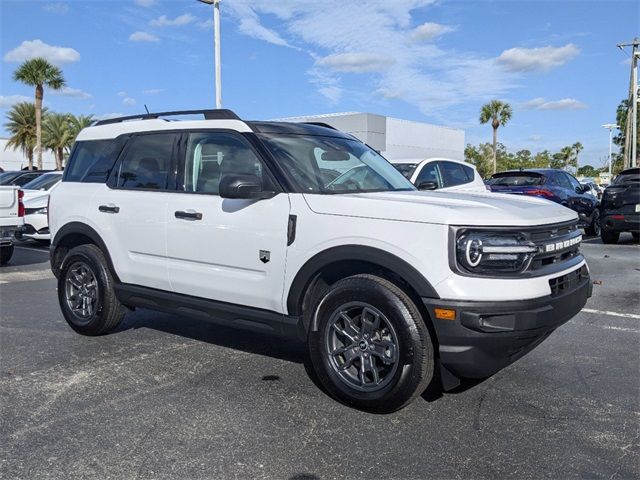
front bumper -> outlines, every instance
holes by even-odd
[[[584,306],[592,293],[592,285],[587,266],[583,266],[569,273],[549,280],[552,295],[528,300],[486,302],[445,300],[439,299],[423,298],[423,302],[431,315],[439,344],[440,364],[457,378],[485,378],[495,373],[518,359],[537,346],[558,327],[576,315]],[[456,313],[454,320],[441,320],[436,318],[435,308],[455,309]]]

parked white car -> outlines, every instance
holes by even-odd
[[[17,236],[19,239],[32,239],[42,242],[46,242],[50,240],[50,236],[47,211],[49,198],[50,194],[59,184],[62,178],[63,172],[56,171],[47,173],[24,185],[23,189],[24,193],[24,201],[25,211],[24,226]]]
[[[14,252],[14,237],[24,224],[24,215],[23,192],[16,186],[11,185],[9,186],[0,186],[0,266],[9,262]]]
[[[581,248],[577,212],[540,198],[458,192],[420,192],[375,150],[336,129],[300,123],[244,121],[229,110],[206,110],[203,120],[167,121],[163,118],[186,112],[168,112],[100,121],[79,133],[61,184],[51,194],[51,267],[57,279],[59,306],[70,327],[82,335],[102,335],[114,329],[131,308],[151,308],[252,330],[277,345],[272,334],[291,335],[306,343],[318,380],[337,400],[373,412],[392,412],[410,403],[434,380],[434,388],[454,389],[463,377],[486,378],[526,354],[582,309],[593,290]]]
[[[399,159],[390,161],[396,168],[420,190],[434,190],[472,192],[485,192],[489,191],[474,165],[463,161],[446,158],[430,158],[426,159]]]

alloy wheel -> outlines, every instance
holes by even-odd
[[[99,293],[97,280],[90,266],[83,262],[76,262],[66,271],[65,282],[65,297],[67,305],[79,324],[85,324],[91,319],[97,309],[99,297]]]

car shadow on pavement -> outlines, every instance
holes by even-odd
[[[195,340],[250,353],[267,356],[297,363],[305,363],[306,349],[303,342],[240,329],[223,326],[191,317],[171,315],[140,309],[133,313],[128,313],[118,331],[133,329],[147,328]]]

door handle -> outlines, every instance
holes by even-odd
[[[100,212],[107,213],[114,213],[114,214],[119,212],[119,207],[112,204],[107,204],[109,205],[100,205],[98,208]]]
[[[198,212],[190,211],[175,211],[174,215],[175,215],[176,218],[190,220],[201,220],[202,218],[202,213]]]

